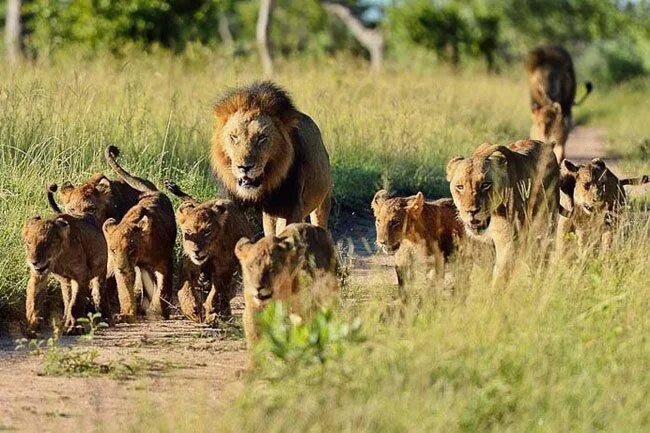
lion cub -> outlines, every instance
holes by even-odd
[[[396,252],[395,258],[396,262],[395,267],[399,286],[402,287],[408,278],[412,264],[405,260],[411,251],[433,260],[437,283],[441,286],[444,278],[445,265],[450,255],[454,252],[456,240],[464,237],[464,228],[457,216],[457,212],[452,199],[442,199],[431,202],[426,202],[421,192],[413,196],[391,198],[386,190],[380,190],[374,196],[371,205],[376,220],[377,242],[386,252]]]
[[[117,284],[121,320],[131,321],[135,319],[137,307],[135,296],[136,276],[140,275],[143,288],[143,296],[147,298],[142,305],[148,316],[168,318],[172,294],[173,251],[176,234],[176,226],[173,207],[169,198],[155,188],[150,182],[135,178],[119,166],[114,159],[118,152],[113,146],[109,146],[106,156],[110,164],[129,185],[142,193],[139,202],[127,212],[119,223],[113,218],[107,219],[103,225],[103,230],[109,250],[110,269],[114,272]]]
[[[554,101],[553,103],[545,106],[534,108],[532,111],[533,123],[531,127],[530,138],[534,140],[539,140],[548,143],[553,143],[553,151],[559,164],[564,158],[566,144],[571,126],[570,126],[568,117],[563,116],[561,105]]]
[[[41,292],[46,288],[49,277],[54,277],[60,284],[64,306],[63,327],[65,333],[74,332],[77,318],[85,316],[88,297],[91,297],[95,308],[105,318],[111,318],[105,291],[105,282],[107,270],[107,246],[101,231],[97,226],[93,218],[59,214],[50,218],[45,219],[39,216],[30,217],[23,227],[22,232],[30,274],[26,296],[26,317],[29,332],[36,332],[42,319],[39,300]]]
[[[623,186],[646,184],[650,182],[650,177],[646,175],[635,178],[620,179],[609,170],[604,161],[597,157],[587,164],[576,165],[567,160],[562,161],[561,168],[560,188],[562,205],[572,211],[570,218],[561,217],[558,227],[558,250],[562,251],[566,246],[567,234],[576,233],[580,247],[601,245],[604,252],[610,249],[613,238],[613,229],[626,202],[626,194]]]
[[[330,301],[337,292],[336,274],[337,262],[334,244],[329,234],[325,229],[305,223],[290,224],[279,236],[267,236],[254,243],[247,238],[240,239],[235,248],[235,253],[241,264],[243,273],[245,308],[243,320],[247,341],[250,347],[259,336],[254,322],[255,314],[261,311],[273,300],[285,302],[291,313],[300,315],[307,312],[311,307]]]
[[[239,208],[231,200],[217,199],[206,201],[202,203],[182,191],[174,182],[167,180],[164,184],[169,191],[183,200],[175,215],[183,236],[183,248],[184,254],[178,298],[182,312],[188,318],[197,322],[213,323],[217,317],[226,318],[231,316],[230,300],[234,297],[237,284],[237,276],[240,272],[240,264],[235,256],[234,249],[237,241],[243,237],[251,237],[253,233],[252,227]],[[203,293],[207,285],[209,292]]]

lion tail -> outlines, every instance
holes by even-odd
[[[62,213],[62,212],[55,199],[54,194],[58,189],[58,188],[57,184],[51,184],[47,189],[47,196],[48,202],[51,208],[54,212],[58,214]]]
[[[119,150],[116,146],[110,145],[105,149],[105,155],[108,165],[131,187],[141,192],[157,192],[158,190],[154,184],[149,181],[132,175],[125,170],[117,163],[116,159],[120,154]]]

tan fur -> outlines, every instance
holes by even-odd
[[[46,287],[50,275],[60,283],[64,306],[63,328],[66,333],[75,330],[76,318],[85,317],[88,298],[92,298],[95,309],[100,312],[105,320],[110,320],[111,315],[105,290],[105,283],[107,268],[107,248],[103,235],[92,219],[62,214],[46,219],[37,216],[30,218],[23,227],[22,232],[30,274],[26,297],[26,319],[30,332],[35,332],[43,318],[39,299]]]
[[[404,286],[411,263],[402,263],[398,258],[404,256],[399,251],[407,249],[421,248],[427,257],[433,259],[436,277],[440,286],[444,277],[444,267],[450,255],[454,252],[456,241],[464,236],[464,228],[457,216],[457,212],[452,199],[440,199],[433,202],[426,202],[421,192],[413,196],[407,197],[395,197],[391,198],[386,190],[380,190],[375,195],[371,205],[376,220],[377,243],[387,252],[396,252],[396,271],[399,287]]]
[[[337,291],[336,272],[337,263],[334,245],[329,233],[324,229],[308,224],[290,224],[279,236],[267,236],[254,243],[244,237],[236,244],[235,253],[242,266],[245,304],[244,325],[247,340],[250,347],[258,337],[255,322],[255,315],[261,311],[272,301],[285,302],[290,312],[299,315],[305,314],[316,305],[331,301]]]
[[[507,276],[516,254],[517,244],[524,240],[532,229],[535,233],[547,231],[555,225],[559,207],[559,167],[550,145],[542,142],[531,140],[521,140],[506,146],[497,146],[486,143],[478,147],[470,158],[457,157],[450,160],[447,166],[447,178],[450,182],[452,197],[467,231],[471,236],[494,243],[496,251],[496,258],[493,274],[493,280],[495,284],[503,282]]]
[[[134,321],[137,311],[137,303],[135,297],[135,287],[141,283],[148,302],[147,315],[155,318],[159,317],[168,318],[172,294],[173,252],[176,235],[176,226],[173,207],[168,197],[157,190],[151,182],[133,176],[117,164],[115,158],[120,151],[112,145],[106,149],[106,157],[112,167],[128,185],[140,192],[140,199],[135,206],[131,207],[119,223],[111,218],[105,221],[102,228],[109,248],[109,267],[115,273],[120,309],[120,319],[126,321]],[[137,281],[139,274],[141,281]]]
[[[564,158],[566,144],[570,129],[570,125],[567,118],[562,115],[562,109],[559,103],[554,103],[538,108],[533,109],[533,122],[530,134],[530,138],[534,140],[538,140],[553,144],[553,151],[560,163]]]
[[[109,218],[113,218],[119,221],[130,208],[137,203],[140,196],[140,192],[132,188],[122,180],[113,180],[108,178],[101,173],[95,173],[83,184],[76,186],[69,182],[65,182],[60,189],[61,202],[66,212],[75,215],[93,215],[100,226]]]
[[[184,257],[178,296],[181,309],[185,316],[197,322],[213,323],[217,317],[225,319],[231,316],[230,301],[234,297],[241,268],[233,250],[239,238],[252,236],[253,232],[252,228],[240,209],[231,200],[219,199],[210,200],[201,203],[181,191],[174,183],[166,181],[167,188],[173,193],[181,197],[183,201],[176,213],[177,222],[182,232]],[[209,287],[209,293],[203,295],[203,287]]]
[[[323,144],[320,131],[312,119],[296,109],[286,92],[270,82],[263,82],[234,90],[215,104],[214,111],[216,119],[211,150],[212,168],[228,190],[239,199],[260,205],[263,211],[264,231],[266,235],[279,233],[287,223],[301,222],[309,215],[313,224],[326,228],[330,209],[332,181],[329,157]]]
[[[539,108],[557,102],[561,105],[564,115],[571,119],[571,111],[576,95],[576,81],[574,68],[570,54],[560,46],[540,46],[529,52],[525,62],[525,66],[528,76],[532,109]]]
[[[555,142],[555,153],[559,162],[564,158],[564,149],[568,134],[573,125],[572,118],[572,107],[578,104],[588,96],[592,89],[592,83],[585,82],[586,92],[579,103],[575,103],[576,91],[576,79],[574,67],[570,54],[560,46],[540,46],[529,52],[525,62],[525,66],[528,76],[533,121],[530,138],[550,142]]]
[[[650,182],[649,176],[645,175],[637,178],[625,179],[620,179],[610,171],[601,159],[596,158],[587,164],[577,166],[565,159],[561,166],[561,178],[560,185],[562,205],[572,210],[572,214],[570,218],[561,217],[558,229],[558,249],[562,252],[566,247],[566,241],[569,233],[575,233],[581,247],[596,246],[601,246],[603,251],[607,251],[611,246],[614,228],[626,203],[625,185],[638,185]]]

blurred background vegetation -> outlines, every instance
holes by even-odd
[[[417,58],[459,66],[478,65],[496,73],[517,62],[528,48],[541,43],[560,43],[572,52],[581,74],[601,85],[616,83],[650,72],[650,0],[341,0],[333,3],[342,4],[369,29],[375,29],[385,38],[385,56],[394,61],[411,64]],[[205,47],[221,55],[255,56],[255,36],[260,0],[22,0],[20,9],[21,23],[20,45],[25,56],[32,59],[47,58],[72,48],[89,57],[106,50],[122,56],[137,50],[168,49],[176,53]],[[367,56],[366,51],[337,17],[327,12],[322,0],[276,0],[269,31],[270,43],[275,57],[287,58],[301,56],[320,58],[336,55]],[[4,16],[8,3],[17,0],[5,0],[0,5],[0,15]]]

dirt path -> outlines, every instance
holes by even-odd
[[[245,364],[246,352],[240,329],[209,329],[181,319],[162,322],[152,322],[118,326],[100,333],[90,344],[98,351],[101,362],[126,362],[141,366],[141,370],[126,378],[118,379],[108,376],[85,378],[42,376],[44,357],[14,351],[13,339],[0,339],[0,431],[49,432],[71,431],[78,428],[90,429],[98,424],[122,426],[122,431],[140,415],[142,408],[152,404],[163,410],[195,397],[198,392],[212,404],[223,403],[241,387],[236,374]],[[353,214],[341,219],[346,220],[333,227],[334,237],[352,259],[351,284],[366,287],[387,282],[395,283],[392,257],[375,253],[374,242],[375,232],[373,220],[369,214]],[[614,160],[606,158],[602,131],[596,128],[578,126],[572,133],[567,144],[567,158],[579,163],[601,156],[616,169]],[[241,314],[243,301],[240,295],[234,301],[235,315]],[[64,339],[63,344],[81,345],[76,339]]]

